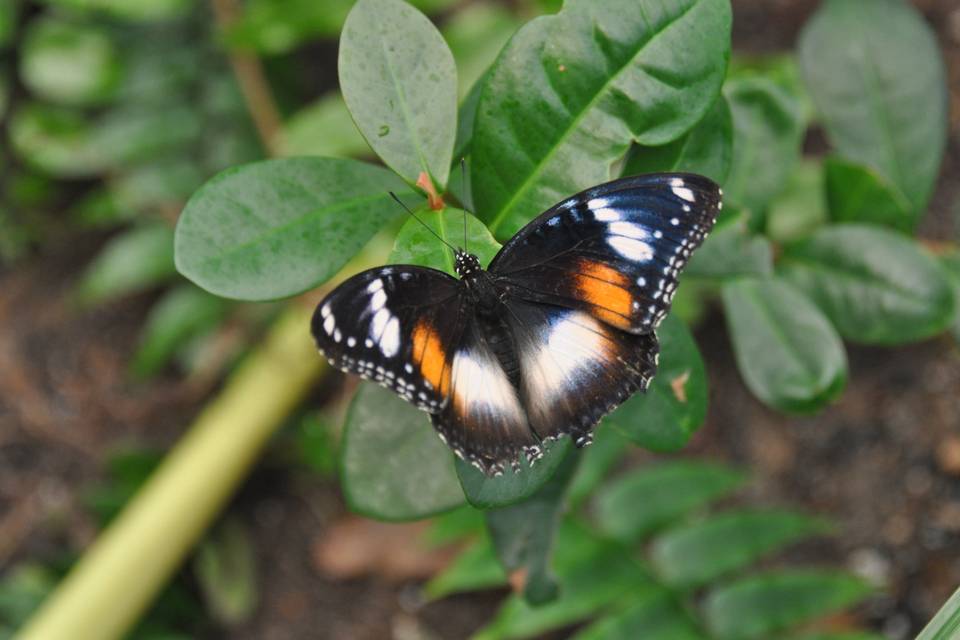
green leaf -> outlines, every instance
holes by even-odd
[[[654,531],[676,521],[691,512],[737,489],[745,479],[743,474],[727,467],[695,461],[677,461],[653,465],[624,475],[605,486],[597,493],[596,506],[597,523],[600,529],[618,539],[630,542],[641,540]]]
[[[752,233],[749,228],[749,219],[744,211],[731,210],[717,224],[700,249],[694,253],[685,271],[686,277],[713,280],[728,280],[734,278],[753,275],[757,276],[770,275],[773,271],[773,249],[770,241],[764,236]],[[686,285],[679,290],[686,290]]]
[[[421,222],[411,218],[404,224],[397,236],[390,259],[391,263],[420,265],[436,269],[455,275],[453,252],[423,226],[426,225],[447,242],[455,246],[462,246],[464,238],[464,226],[466,222],[467,247],[471,253],[477,255],[482,265],[487,265],[500,248],[483,223],[467,213],[465,219],[463,210],[447,207],[442,212],[420,211],[417,215]]]
[[[815,117],[815,108],[804,84],[799,64],[795,55],[791,52],[758,55],[737,53],[732,56],[728,72],[728,78],[762,77],[772,81],[796,99],[800,105],[801,118],[804,128],[808,127]]]
[[[371,383],[362,383],[352,402],[344,428],[342,447],[341,477],[345,499],[352,511],[380,520],[398,521],[419,519],[451,509],[463,503],[464,497],[456,476],[450,451],[438,438],[426,415],[388,390]]]
[[[340,457],[339,452],[339,434],[330,422],[327,417],[315,412],[306,413],[296,424],[295,441],[297,459],[311,471],[321,477],[331,479],[336,476]]]
[[[917,221],[911,213],[911,206],[896,186],[889,182],[875,169],[836,157],[829,157],[824,161],[826,198],[829,205],[830,217],[837,222],[868,223],[881,225],[909,233]]]
[[[957,590],[948,600],[935,615],[934,617],[918,636],[916,640],[953,640],[960,631],[960,590]]]
[[[582,451],[580,463],[568,490],[568,501],[572,509],[588,498],[604,479],[609,472],[624,456],[627,452],[628,442],[619,429],[608,420],[605,424],[595,429],[593,443]]]
[[[779,571],[748,577],[714,589],[708,594],[704,604],[704,612],[708,629],[721,640],[731,639],[742,640],[770,637],[799,623],[811,620],[859,602],[871,593],[871,588],[861,580],[847,574],[815,570],[800,571]]]
[[[606,616],[574,635],[572,640],[706,640],[698,630],[696,623],[673,594],[666,590],[643,594],[639,600],[623,610]]]
[[[481,96],[473,140],[472,184],[478,213],[498,238],[510,237],[535,215],[576,191],[611,179],[611,165],[623,156],[632,141],[648,146],[664,145],[680,137],[705,115],[717,98],[729,55],[731,14],[729,0],[671,0],[638,6],[634,0],[568,0],[558,15],[537,18],[518,30],[491,69]]]
[[[510,506],[488,510],[485,515],[492,542],[500,561],[508,572],[522,571],[524,576],[523,597],[530,605],[541,605],[555,600],[558,596],[559,587],[550,569],[554,540],[563,510],[565,493],[576,469],[579,458],[577,453],[567,453],[562,459],[556,473],[535,493],[523,502]]]
[[[140,339],[140,344],[131,362],[131,371],[136,377],[145,378],[155,374],[166,364],[178,348],[192,338],[213,329],[224,316],[228,307],[223,299],[209,294],[189,284],[183,284],[167,292],[151,309]]]
[[[802,160],[795,167],[781,193],[770,203],[766,218],[766,233],[774,241],[779,243],[790,242],[809,235],[828,221],[827,206],[824,195],[824,167],[820,162],[809,160]]]
[[[484,82],[483,76],[471,89],[463,100],[458,111],[458,124],[453,156],[456,161],[470,154],[472,147],[473,132],[476,115]],[[459,188],[458,180],[451,180],[451,188]],[[464,182],[469,182],[469,175]]]
[[[225,297],[262,301],[296,294],[328,280],[384,226],[404,212],[389,197],[390,190],[409,196],[409,189],[388,170],[348,159],[302,157],[263,161],[226,170],[207,182],[189,201],[179,219],[176,234],[176,258],[178,271],[206,290]]]
[[[85,305],[92,305],[152,287],[172,280],[176,275],[173,260],[173,231],[164,225],[150,225],[129,230],[111,240],[86,269],[77,286],[76,292],[79,302]]]
[[[109,178],[109,188],[113,203],[119,210],[141,212],[150,209],[179,208],[187,199],[203,182],[206,176],[203,167],[188,158],[173,156],[135,167]]]
[[[248,533],[236,517],[229,517],[211,532],[200,544],[193,562],[193,567],[198,583],[213,617],[223,625],[236,625],[249,620],[254,613],[257,601],[256,571],[254,549]]]
[[[927,202],[937,176],[947,137],[947,90],[945,69],[934,33],[917,10],[901,0],[831,0],[824,3],[805,26],[798,44],[801,69],[831,143],[840,155],[852,161],[873,167],[900,189],[911,204],[912,222],[916,223]],[[870,20],[863,19],[868,11]]]
[[[354,123],[340,93],[332,92],[300,110],[284,123],[280,139],[282,154],[286,156],[308,155],[344,157],[369,155],[370,148]]]
[[[721,185],[726,179],[731,166],[733,145],[733,126],[730,108],[725,98],[721,95],[712,107],[696,126],[680,138],[670,143],[656,147],[633,146],[623,170],[623,176],[657,172],[689,172],[705,175]]]
[[[899,344],[923,339],[945,330],[955,317],[956,307],[950,284],[933,258],[907,237],[885,229],[863,225],[835,225],[821,230],[807,240],[788,247],[784,251],[780,266],[783,275],[813,300],[830,319],[841,335],[853,341],[871,344]]]
[[[338,65],[340,84],[347,106],[363,136],[386,164],[413,185],[422,171],[427,173],[439,191],[446,185],[456,132],[457,99],[456,70],[452,54],[438,31],[426,17],[401,0],[359,0],[348,16],[341,35]]]
[[[41,0],[46,4],[83,12],[93,12],[102,13],[121,20],[138,23],[146,23],[170,21],[186,16],[195,4],[195,0],[138,0],[134,3],[127,0]]]
[[[0,4],[0,48],[8,46],[13,39],[16,29],[18,18],[20,11],[20,3],[15,1],[8,1]]]
[[[548,604],[533,607],[516,594],[509,597],[489,624],[474,635],[471,640],[494,640],[518,638],[539,638],[549,631],[567,626],[589,618],[618,604],[634,601],[645,593],[659,589],[651,581],[645,569],[634,561],[628,550],[612,541],[601,538],[570,521],[565,521],[561,526],[557,536],[553,567],[560,583],[559,598]]]
[[[442,32],[456,62],[459,88],[459,94],[464,97],[477,83],[494,61],[497,55],[518,27],[519,22],[512,12],[500,4],[482,0],[467,5],[453,14],[444,26]]]
[[[756,397],[768,405],[783,411],[801,413],[814,411],[838,397],[845,385],[847,377],[847,362],[843,344],[830,322],[806,296],[781,279],[768,278],[764,279],[744,279],[727,283],[723,286],[722,297],[738,367],[747,385]]]
[[[674,451],[683,447],[703,422],[706,414],[707,388],[705,367],[695,342],[685,324],[671,313],[657,330],[661,350],[658,371],[646,393],[636,394],[610,415],[611,419],[626,437],[636,444],[653,451]]]
[[[197,112],[185,106],[154,108],[126,108],[113,110],[92,122],[81,112],[65,108],[58,108],[32,103],[19,108],[11,118],[10,135],[14,147],[20,156],[30,164],[50,174],[66,178],[92,177],[112,169],[127,168],[131,163],[148,160],[196,142],[201,130],[201,125]]]
[[[488,535],[484,535],[481,539],[475,542],[462,551],[446,568],[428,582],[424,587],[424,594],[428,600],[436,600],[453,594],[499,587],[507,584],[507,576],[499,560]]]
[[[57,586],[58,578],[57,573],[47,567],[33,563],[17,565],[8,569],[0,582],[0,625],[8,625],[16,628],[23,624]],[[0,626],[0,632],[5,631],[4,627]]]
[[[693,523],[679,526],[664,533],[654,540],[651,549],[652,564],[666,583],[682,588],[693,588],[705,585],[731,572],[742,569],[763,556],[801,539],[827,531],[827,526],[824,522],[798,513],[768,510],[764,511],[730,511]]]
[[[748,209],[754,214],[761,212],[772,199],[783,189],[800,154],[803,131],[803,121],[798,101],[773,81],[763,77],[747,77],[729,80],[724,90],[729,101],[733,119],[734,137],[732,165],[725,184],[725,198],[730,204]]]
[[[119,53],[104,29],[79,24],[56,18],[45,17],[31,21],[25,32],[20,55],[20,75],[25,85],[36,95],[56,103],[71,105],[93,105],[107,103],[116,92],[121,76],[121,63]]]
[[[499,477],[489,477],[474,467],[469,463],[458,458],[455,463],[459,480],[469,503],[477,508],[484,509],[508,506],[523,501],[541,489],[555,474],[566,458],[571,457],[572,446],[569,438],[564,438],[545,447],[543,458],[532,465],[523,458],[520,462],[520,469],[515,471],[509,465]]]
[[[940,262],[946,273],[948,278],[951,282],[956,306],[951,330],[956,341],[960,342],[960,252],[954,252],[940,257]]]

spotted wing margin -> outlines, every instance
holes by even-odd
[[[489,329],[490,321],[471,313],[453,358],[450,400],[442,412],[430,415],[436,430],[458,456],[470,462],[488,475],[500,475],[506,462],[515,465],[522,454],[532,461],[541,455],[540,440],[531,429],[514,377],[504,367],[503,361],[497,355],[497,348],[508,346],[494,344],[500,334]]]
[[[569,434],[577,446],[588,445],[592,438],[592,429],[603,417],[638,391],[645,391],[656,371],[659,347],[655,333],[631,334],[607,325],[585,311],[512,299],[505,302],[509,312],[508,325],[516,346],[520,375],[519,388],[531,428],[543,441]]]
[[[629,177],[602,184],[564,200],[533,220],[505,244],[490,263],[489,270],[511,296],[585,311],[605,323],[633,334],[650,333],[668,313],[679,275],[694,250],[701,245],[721,208],[722,190],[708,178],[694,174],[664,173]]]
[[[392,390],[421,409],[433,413],[441,411],[448,403],[452,368],[451,352],[464,328],[459,309],[463,306],[462,285],[458,280],[441,271],[412,265],[391,265],[362,272],[345,281],[319,303],[312,318],[311,329],[320,352],[327,357],[332,366],[374,381]]]

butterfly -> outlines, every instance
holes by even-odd
[[[517,468],[521,455],[533,462],[542,456],[545,443],[569,434],[578,448],[590,443],[595,424],[635,392],[646,390],[657,368],[659,347],[655,331],[670,309],[682,267],[710,231],[722,206],[722,191],[712,180],[695,174],[661,173],[621,178],[593,187],[560,202],[527,224],[504,245],[484,270],[476,256],[462,249],[455,249],[455,269],[459,279],[438,270],[414,265],[388,265],[364,271],[343,282],[319,303],[312,319],[312,332],[319,350],[334,367],[377,382],[428,413],[438,434],[456,454],[489,475],[501,475],[507,462]]]

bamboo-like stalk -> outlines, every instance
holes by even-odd
[[[108,640],[122,637],[134,624],[228,500],[275,429],[282,424],[326,366],[316,352],[309,335],[309,310],[296,303],[274,324],[263,345],[250,356],[228,380],[219,396],[200,414],[190,431],[174,448],[142,490],[86,552],[75,567],[18,635],[21,640]]]

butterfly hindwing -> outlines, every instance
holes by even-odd
[[[654,330],[669,309],[681,269],[709,232],[721,207],[721,190],[706,177],[690,174],[653,174],[616,180],[587,190],[558,204],[527,225],[503,247],[488,267],[499,283],[513,295],[532,301],[580,309],[616,328],[639,335]]]
[[[502,463],[509,460],[515,462],[522,453],[532,460],[540,455],[539,440],[531,430],[516,381],[506,370],[497,355],[495,342],[500,332],[490,332],[489,323],[475,315],[470,318],[452,357],[452,369],[450,385],[450,399],[443,411],[431,416],[434,426],[445,441],[460,456],[471,462],[486,473],[497,473],[503,470]]]
[[[579,447],[590,443],[592,426],[636,392],[646,389],[656,370],[658,345],[654,333],[635,335],[613,328],[584,311],[511,299],[506,304],[509,311],[509,325],[516,347],[520,373],[520,388],[531,428],[543,440],[570,434]]]
[[[462,315],[455,312],[463,305],[462,288],[459,281],[440,271],[423,267],[396,265],[368,270],[352,277],[338,287],[319,304],[312,319],[312,332],[321,352],[337,368],[378,382],[424,410],[434,412],[441,411],[449,399],[453,350],[463,330]]]

